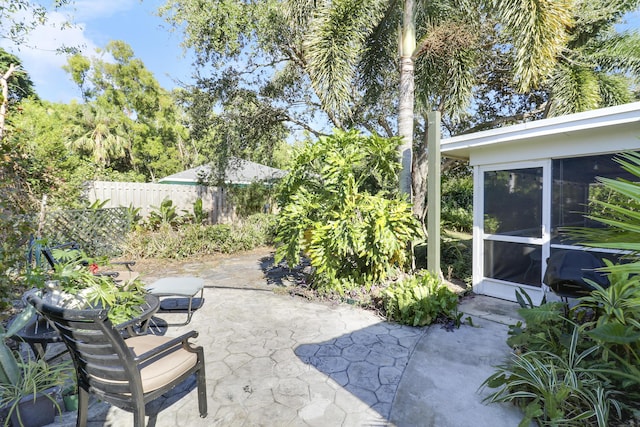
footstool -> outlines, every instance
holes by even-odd
[[[160,307],[157,313],[187,313],[187,318],[184,323],[174,324],[172,326],[186,325],[191,321],[193,311],[203,306],[204,301],[203,296],[204,284],[204,280],[198,277],[182,276],[168,277],[160,279],[146,286],[146,290],[151,294],[160,298]],[[200,293],[199,297],[195,297]]]

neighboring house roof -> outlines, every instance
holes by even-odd
[[[288,172],[257,163],[237,158],[230,158],[225,175],[225,182],[232,184],[248,184],[258,181],[265,181],[283,178]],[[193,185],[208,180],[212,173],[210,165],[202,165],[160,179],[158,182],[168,184],[180,184]]]

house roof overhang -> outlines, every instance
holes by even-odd
[[[601,129],[607,127],[625,125],[640,125],[640,102],[627,104],[568,115],[524,123],[516,125],[442,139],[440,146],[442,156],[464,160],[469,160],[472,151],[484,147],[498,148],[503,145],[518,143],[525,143],[536,138],[549,137],[555,135],[565,135],[597,128]],[[640,136],[640,127],[638,129]]]

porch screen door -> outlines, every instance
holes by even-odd
[[[511,300],[515,299],[515,291],[518,287],[529,288],[534,291],[541,287],[543,271],[543,261],[548,255],[548,235],[550,215],[549,210],[550,188],[550,162],[528,162],[523,163],[480,168],[481,185],[480,210],[482,217],[476,219],[482,234],[481,259],[483,282],[482,293]]]

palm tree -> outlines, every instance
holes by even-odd
[[[468,104],[475,81],[473,71],[479,59],[473,52],[483,25],[493,22],[500,23],[505,37],[514,52],[514,71],[520,87],[525,90],[542,82],[552,69],[561,50],[568,40],[568,30],[572,21],[572,2],[568,0],[545,2],[538,0],[471,0],[464,2],[445,0],[334,0],[316,3],[319,12],[309,28],[307,46],[308,70],[313,86],[325,107],[346,115],[351,113],[348,106],[353,104],[355,91],[352,87],[354,80],[367,93],[374,93],[380,90],[379,76],[386,72],[382,69],[399,60],[398,132],[405,142],[400,148],[403,161],[402,183],[410,182],[411,150],[413,146],[415,101],[413,91],[414,83],[421,111],[444,110],[454,116],[461,113]],[[416,213],[422,216],[424,202],[416,200]],[[395,43],[388,40],[397,40],[399,25],[401,39]],[[413,182],[422,181],[422,177],[414,175]],[[402,189],[407,192],[409,187],[405,184]]]
[[[560,55],[546,85],[549,95],[545,111],[547,116],[556,116],[631,102],[635,98],[629,76],[638,76],[640,72],[640,35],[635,32],[618,33],[614,26],[621,21],[626,13],[637,9],[640,5],[640,0],[623,0],[614,2],[602,1],[580,2],[573,25],[569,31],[570,39]]]
[[[81,116],[74,129],[74,133],[80,136],[67,142],[69,147],[82,150],[91,153],[94,162],[98,165],[103,168],[109,165],[112,160],[125,157],[131,150],[131,144],[124,125],[119,119],[122,115],[116,111],[111,111],[97,103],[85,104],[81,106]]]

